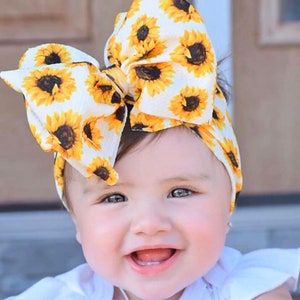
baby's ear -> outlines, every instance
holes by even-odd
[[[76,239],[79,244],[81,244],[81,236],[79,231],[77,227],[76,217],[74,215],[70,210],[70,215],[74,225],[76,232]]]
[[[229,219],[226,225],[226,233],[227,235],[230,231],[232,227],[232,224],[230,220]]]
[[[81,237],[79,231],[76,230],[76,239],[79,244],[81,244]]]

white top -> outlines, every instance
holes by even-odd
[[[259,250],[243,255],[239,252],[231,248],[225,247],[219,260],[215,266],[204,277],[200,278],[192,284],[186,288],[180,300],[191,300],[195,299],[212,300],[250,300],[285,283],[288,285],[291,291],[296,289],[298,276],[300,271],[300,249],[269,249]],[[18,296],[7,298],[6,300],[79,300],[87,299],[112,300],[114,288],[111,284],[93,272],[89,265],[83,264],[68,272],[52,278],[49,277],[41,280],[23,293]]]

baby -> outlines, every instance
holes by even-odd
[[[46,44],[28,50],[21,59],[19,70],[2,72],[1,76],[9,86],[24,95],[29,126],[36,140],[43,150],[55,154],[54,173],[58,194],[69,211],[76,227],[76,237],[82,247],[87,263],[59,276],[44,279],[20,295],[8,299],[102,299],[159,300],[224,299],[244,300],[257,299],[291,299],[287,288],[295,289],[300,267],[300,249],[281,250],[268,249],[242,255],[236,250],[224,246],[236,198],[243,186],[239,151],[222,90],[217,81],[217,65],[215,55],[200,14],[186,0],[134,0],[127,14],[120,14],[117,18],[114,31],[106,45],[106,68],[101,69],[94,58],[72,47],[58,44]]]

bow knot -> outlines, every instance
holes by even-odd
[[[126,75],[123,70],[119,66],[115,65],[112,65],[108,67],[101,70],[102,73],[106,74],[107,77],[111,82],[114,88],[121,98],[131,102],[133,103],[135,99],[139,95],[135,95],[135,89],[134,85],[129,83]]]

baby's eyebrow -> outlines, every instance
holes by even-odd
[[[212,176],[209,173],[205,172],[186,172],[182,171],[184,172],[180,172],[180,174],[164,178],[161,178],[159,181],[164,184],[169,183],[184,183],[207,182],[211,181]],[[125,181],[125,182],[121,180],[114,185],[112,186],[108,185],[99,179],[98,179],[93,182],[93,184],[85,186],[84,190],[84,194],[94,193],[100,190],[101,188],[101,192],[108,192],[115,189],[121,189],[125,187],[129,188],[135,186],[134,182],[129,181],[129,182]]]
[[[94,177],[87,179],[86,180],[83,188],[84,192],[84,194],[90,193],[91,192],[95,192],[98,188],[105,189],[107,185],[106,183],[105,183],[99,178],[95,176],[96,177]]]
[[[107,192],[113,190],[117,188],[120,189],[125,186],[128,186],[128,183],[118,182],[114,185],[109,185],[102,180],[98,178],[95,178],[95,180],[89,184],[87,184],[84,188],[84,194],[95,193],[101,190],[101,192]]]
[[[181,174],[177,176],[173,176],[162,180],[162,181],[169,182],[173,182],[178,181],[182,182],[193,181],[208,181],[212,178],[211,177],[209,174],[200,172],[201,173],[196,172],[198,173],[181,173]]]

